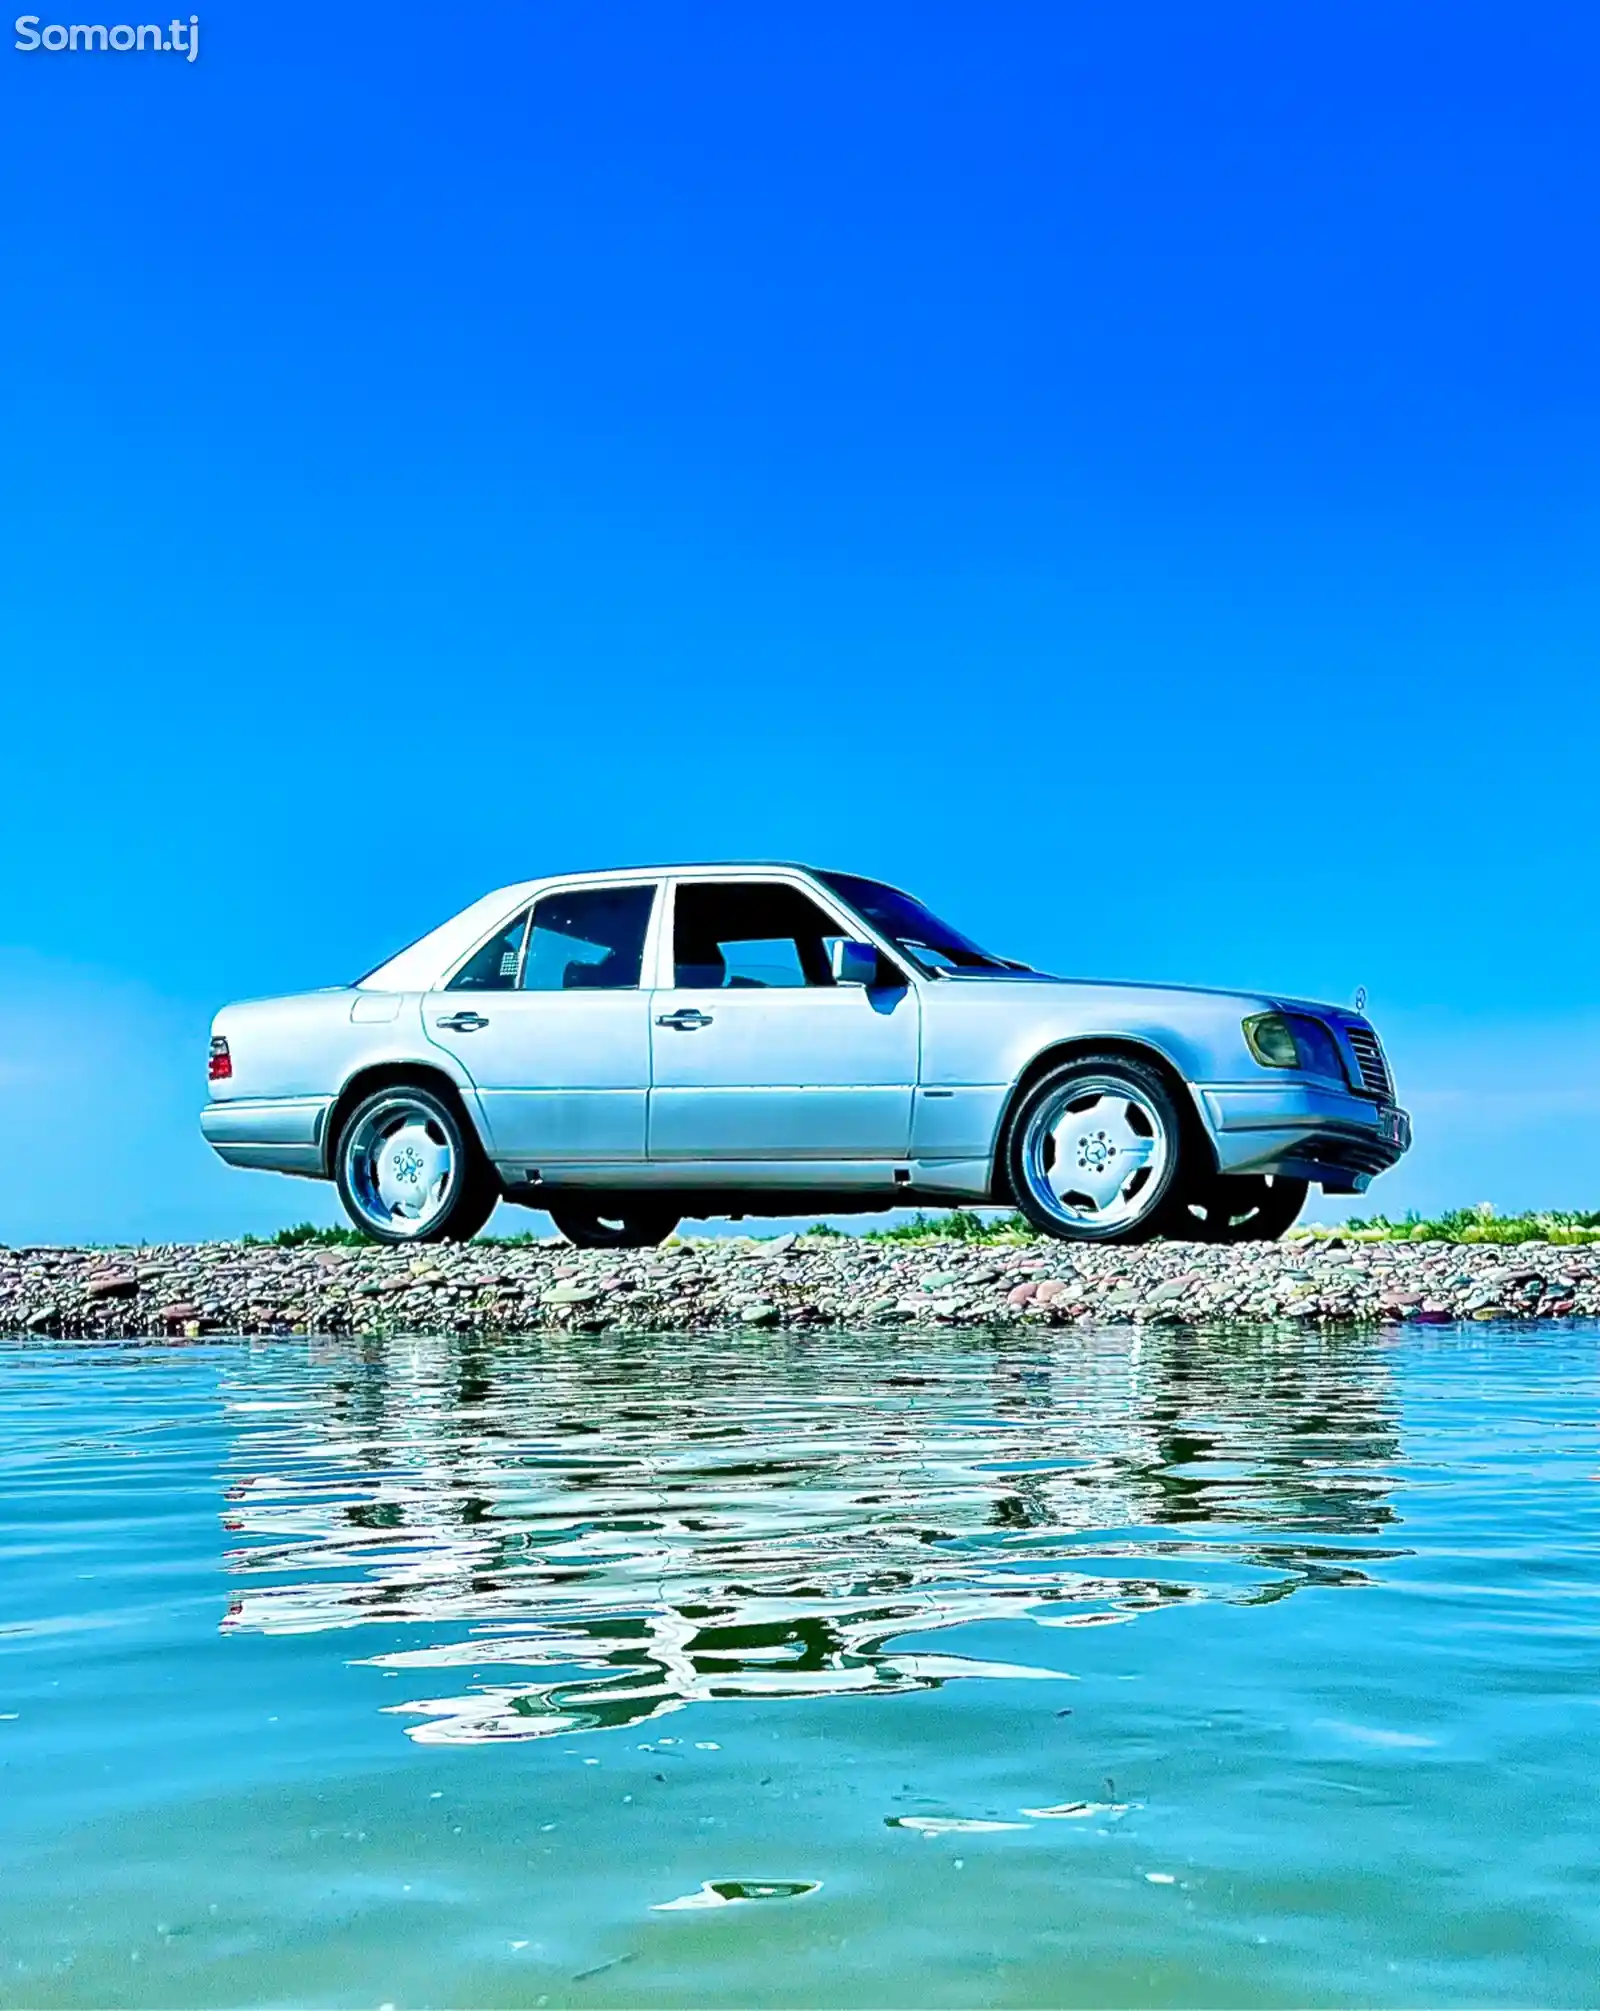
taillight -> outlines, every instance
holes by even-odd
[[[229,1046],[225,1037],[213,1036],[211,1040],[208,1065],[208,1080],[214,1082],[231,1079],[233,1071]]]

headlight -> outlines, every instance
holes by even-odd
[[[1348,1080],[1340,1053],[1330,1029],[1321,1021],[1301,1014],[1265,1013],[1243,1021],[1244,1038],[1254,1058],[1264,1067],[1296,1069],[1342,1082]]]
[[[1299,1068],[1301,1064],[1299,1051],[1288,1017],[1278,1013],[1267,1013],[1243,1021],[1244,1036],[1252,1054],[1263,1066],[1281,1068]]]

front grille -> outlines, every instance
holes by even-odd
[[[1393,1082],[1381,1044],[1375,1031],[1369,1027],[1347,1024],[1344,1031],[1359,1072],[1362,1087],[1369,1093],[1387,1100],[1393,1097]]]

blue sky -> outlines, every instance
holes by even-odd
[[[1418,1149],[1373,1205],[1600,1203],[1600,933],[1595,929],[1600,507],[1599,18],[1575,6],[883,6],[361,5],[300,17],[230,3],[203,7],[200,60],[2,51],[10,309],[0,328],[7,480],[0,492],[0,1090],[16,1140],[0,1178],[0,1239],[231,1232],[329,1212],[320,1189],[215,1168],[195,1134],[205,1022],[217,1002],[351,976],[491,884],[568,865],[668,856],[794,855],[896,878],[996,947],[1064,971],[1262,985],[1345,999],[1364,982],[1420,1124]]]

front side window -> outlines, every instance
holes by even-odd
[[[839,924],[799,889],[779,883],[680,883],[676,893],[673,935],[674,985],[684,989],[787,988],[831,985],[830,946],[843,935]]]
[[[637,988],[640,982],[644,947],[655,895],[653,886],[586,888],[548,895],[536,904],[523,964],[522,988],[531,991]]]
[[[514,989],[530,912],[525,908],[514,920],[481,947],[468,961],[447,986],[450,991],[501,991]]]

